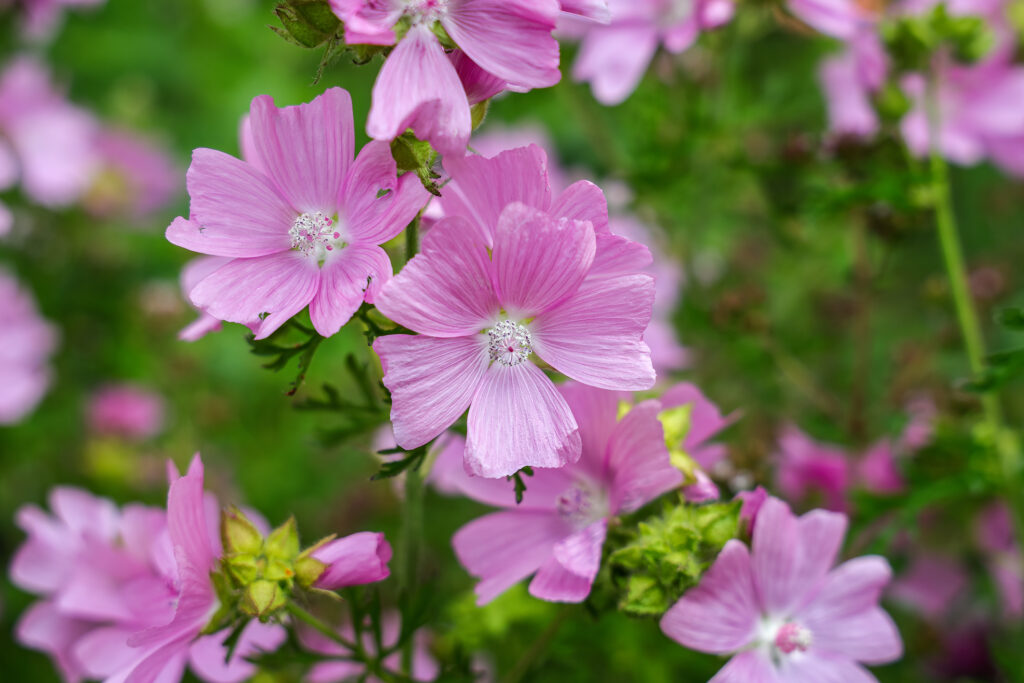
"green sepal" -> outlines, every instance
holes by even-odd
[[[236,507],[232,506],[222,510],[221,519],[221,538],[225,554],[250,555],[258,555],[261,551],[263,544],[263,538],[257,527]]]
[[[224,556],[221,561],[225,571],[237,587],[245,587],[261,576],[265,563],[263,559],[254,555],[239,555],[235,556]]]
[[[341,23],[324,0],[289,0],[276,6],[274,12],[281,24],[281,28],[270,27],[277,33],[291,42],[306,48],[314,48],[324,44],[333,37],[341,27]]]
[[[242,613],[252,617],[259,618],[261,622],[265,622],[276,612],[286,605],[287,599],[277,582],[260,579],[247,586],[239,602],[239,608]]]
[[[296,581],[302,587],[308,589],[317,581],[327,568],[327,564],[311,556],[304,556],[297,559],[294,564]]]
[[[471,126],[474,131],[484,122],[489,108],[490,99],[486,99],[471,106]]]
[[[264,542],[263,551],[268,558],[289,562],[293,561],[298,555],[300,551],[300,545],[296,521],[291,516],[287,521],[271,532]]]

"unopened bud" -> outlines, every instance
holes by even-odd
[[[262,535],[252,522],[236,507],[231,507],[224,510],[221,516],[221,536],[225,554],[256,555],[260,553],[263,543]]]
[[[258,618],[265,622],[275,612],[285,606],[286,598],[276,582],[267,580],[259,580],[250,584],[246,589],[239,603],[240,610],[246,615]]]
[[[300,548],[297,525],[293,516],[283,524],[269,534],[264,544],[264,552],[268,558],[291,562],[299,554]]]

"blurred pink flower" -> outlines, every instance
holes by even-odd
[[[106,386],[94,393],[89,402],[87,415],[90,429],[97,434],[115,436],[140,440],[153,437],[160,432],[164,424],[164,403],[162,397],[154,392],[144,388],[128,384]]]
[[[452,542],[460,562],[474,576],[481,579],[475,588],[479,605],[488,602],[527,576],[535,574],[528,591],[537,598],[559,602],[580,602],[587,597],[599,567],[609,517],[633,511],[682,483],[682,474],[672,466],[659,416],[663,406],[653,399],[636,404],[621,420],[617,420],[620,394],[569,382],[557,388],[573,412],[582,443],[581,459],[560,469],[539,469],[523,480],[527,487],[521,503],[516,505],[510,481],[471,477],[458,466],[458,450],[446,450],[436,465],[445,474],[440,477],[440,487],[504,509],[472,521],[456,532]]]
[[[371,674],[367,676],[365,664],[355,661],[334,660],[320,662],[313,665],[304,679],[309,683],[342,683],[346,681],[360,680],[369,683],[381,683],[381,679]],[[415,681],[434,681],[440,672],[440,666],[430,652],[430,634],[421,630],[415,633],[411,677]],[[302,643],[312,651],[331,657],[351,656],[351,652],[336,642],[315,631],[304,629],[299,632]],[[401,617],[396,611],[385,611],[381,616],[381,641],[384,648],[391,648],[398,643],[401,633]],[[365,651],[371,655],[376,652],[376,644],[369,623],[362,630],[362,645]],[[384,666],[391,671],[398,671],[401,667],[401,652],[397,651],[381,660]],[[356,638],[351,624],[345,623],[337,632],[351,642]]]
[[[721,26],[731,20],[735,7],[733,0],[609,0],[610,21],[607,25],[589,24],[576,26],[575,33],[581,33],[582,40],[578,56],[573,68],[573,79],[590,83],[595,98],[605,105],[616,105],[627,99],[640,82],[659,45],[674,55],[683,52],[693,44],[701,32]]]
[[[588,183],[576,183],[553,204],[543,171],[528,160],[541,150],[532,147],[500,155],[493,160],[467,156],[463,163],[481,172],[470,174],[455,173],[446,190],[445,217],[427,232],[420,253],[383,288],[376,302],[380,311],[419,336],[398,334],[379,337],[374,344],[384,370],[384,382],[392,394],[392,419],[397,444],[413,449],[435,438],[469,407],[466,465],[470,472],[487,477],[508,476],[525,466],[558,467],[579,458],[580,444],[576,423],[550,379],[529,359],[534,353],[563,374],[592,386],[615,390],[643,390],[653,385],[655,376],[642,335],[650,316],[654,282],[639,272],[651,259],[645,247],[596,229],[585,216],[596,208],[579,200],[601,192]],[[518,193],[531,199],[530,205],[515,200]],[[478,190],[483,200],[473,201]]]
[[[755,522],[751,551],[742,541],[730,539],[697,587],[686,592],[660,621],[664,633],[688,648],[719,655],[734,655],[713,680],[752,683],[815,681],[867,682],[876,680],[861,664],[884,664],[902,657],[902,644],[897,628],[887,613],[878,606],[879,596],[892,575],[886,559],[875,555],[856,558],[833,568],[846,530],[846,516],[817,509],[797,518],[781,500],[770,498],[764,502]]]
[[[824,60],[819,71],[819,78],[825,94],[828,112],[829,131],[837,135],[847,135],[864,138],[874,137],[879,127],[878,117],[871,97],[883,86],[888,70],[888,58],[877,33],[874,28],[860,31],[851,36],[841,54]]]
[[[24,30],[29,37],[36,39],[43,39],[51,37],[60,25],[64,9],[72,9],[98,6],[104,4],[107,0],[23,0],[22,4],[25,17]]]
[[[268,95],[254,98],[243,143],[246,162],[210,149],[195,149],[187,180],[191,203],[191,219],[177,218],[166,231],[168,241],[196,252],[232,259],[200,280],[190,291],[191,302],[215,318],[248,325],[259,340],[266,337],[308,305],[313,326],[322,336],[334,335],[364,301],[371,301],[392,272],[388,255],[378,246],[396,236],[427,202],[427,193],[413,173],[399,178],[388,144],[372,141],[354,158],[354,129],[348,92],[334,87],[308,104],[278,109]]]
[[[1024,616],[1024,556],[1015,538],[1013,524],[1009,508],[1003,502],[996,502],[985,508],[978,517],[975,524],[975,535],[979,546],[987,556],[986,561],[990,573],[1001,595],[1003,612],[1009,618],[1018,619]]]
[[[911,608],[930,620],[937,620],[948,612],[954,600],[967,585],[969,578],[961,563],[952,558],[925,551],[918,551],[914,556],[909,567],[892,584],[887,592],[887,598]]]
[[[164,207],[179,192],[180,173],[166,151],[152,142],[127,131],[106,129],[99,132],[94,143],[98,162],[98,167],[95,179],[84,197],[84,206],[93,216],[104,217],[119,214],[136,219],[143,218]]]
[[[18,523],[29,537],[16,553],[10,571],[12,583],[44,598],[22,615],[16,630],[20,643],[50,653],[67,681],[74,683],[85,678],[134,683],[171,683],[181,679],[186,663],[200,679],[212,683],[239,683],[252,677],[256,669],[246,658],[278,647],[286,638],[282,627],[253,620],[247,625],[230,661],[223,643],[230,633],[229,628],[207,636],[199,635],[218,608],[210,573],[217,568],[221,552],[216,499],[203,491],[203,464],[197,455],[184,477],[172,468],[167,510],[132,504],[119,509],[111,502],[77,489],[57,488],[49,499],[55,517],[29,504],[18,511]],[[316,552],[329,565],[319,585],[330,588],[376,581],[386,576],[390,548],[380,534],[362,533],[339,539]],[[253,514],[256,525],[266,527],[262,519]]]
[[[16,172],[26,196],[46,207],[63,207],[77,201],[93,180],[97,162],[95,139],[97,124],[91,115],[71,104],[53,85],[47,68],[30,57],[20,57],[8,62],[0,76],[0,148],[1,186],[10,185]]]
[[[838,447],[822,444],[814,440],[791,423],[785,427],[778,441],[777,466],[777,485],[783,496],[792,501],[802,501],[812,493],[821,493],[823,505],[831,510],[843,511],[847,508],[846,496],[852,480],[851,466],[846,452]]]
[[[742,491],[736,494],[736,498],[741,500],[742,504],[740,512],[740,526],[742,534],[749,536],[753,533],[754,526],[756,523],[757,516],[768,497],[766,490],[762,487],[758,486],[757,488],[749,491]]]
[[[517,90],[552,86],[560,80],[558,44],[551,35],[560,8],[558,0],[329,0],[333,11],[345,24],[346,41],[350,44],[396,45],[382,67],[373,90],[366,132],[375,139],[389,141],[411,127],[420,139],[429,140],[441,153],[462,155],[471,134],[470,104],[457,71],[432,28],[439,23],[465,56],[483,72]],[[394,27],[401,21],[409,25],[402,39],[397,39]]]
[[[45,393],[51,382],[51,372],[48,361],[56,346],[57,334],[55,329],[39,315],[31,294],[10,274],[0,267],[0,425],[17,423],[33,410]]]

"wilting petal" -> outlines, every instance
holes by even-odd
[[[392,555],[392,549],[382,533],[362,532],[334,540],[313,552],[312,556],[329,566],[315,583],[316,587],[331,590],[336,590],[343,587],[365,584],[383,580],[390,575],[388,564]]]
[[[479,605],[485,604],[521,580],[533,573],[550,557],[555,544],[572,531],[557,515],[549,512],[510,510],[490,514],[472,521],[458,530],[453,537],[452,543],[460,563],[475,577],[481,579],[475,589]]]
[[[331,252],[320,269],[319,288],[309,305],[311,322],[320,335],[328,337],[336,333],[351,317],[364,301],[371,299],[370,292],[374,289],[378,290],[391,276],[391,263],[386,253],[380,247],[367,244],[354,244]]]
[[[388,57],[378,75],[372,94],[372,104],[367,123],[367,133],[375,139],[388,141],[398,136],[408,128],[412,128],[418,138],[428,140],[443,154],[463,154],[471,132],[471,125],[469,105],[454,67],[428,26],[417,25],[412,27]]]
[[[552,36],[559,9],[558,0],[449,0],[447,15],[442,16],[441,23],[458,46],[480,67],[511,84],[528,88],[552,86],[560,80],[558,43]]]
[[[487,251],[483,244],[473,239],[471,231],[465,220],[460,218],[445,218],[434,226],[424,237],[421,250],[401,271],[384,286],[376,299],[377,308],[392,320],[419,333],[440,337],[458,337],[476,333],[494,323],[500,307],[495,293]]]
[[[340,203],[344,216],[346,242],[382,244],[398,235],[427,203],[430,196],[414,173],[406,173],[400,178],[396,177],[397,168],[388,143],[373,141],[362,148],[342,187]]]
[[[335,87],[328,90],[307,104],[277,109],[271,97],[264,95],[253,98],[250,113],[250,121],[254,146],[269,176],[294,209],[300,212],[322,211],[330,215],[336,212],[338,190],[342,185],[354,158],[355,145],[351,98],[345,90]]]
[[[496,231],[492,257],[499,298],[511,318],[529,317],[558,305],[578,289],[589,269],[595,254],[595,241],[593,228],[589,222],[570,220],[556,220],[536,209],[521,203],[508,204],[501,214]]]
[[[406,335],[386,335],[378,338],[374,343],[374,349],[380,357],[384,373],[383,382],[392,394],[391,416],[396,442],[405,449],[421,446],[437,436],[460,416],[470,404],[482,381],[488,362],[486,347],[480,335],[447,339]]]
[[[736,539],[727,542],[714,563],[695,588],[689,590],[666,613],[660,623],[662,632],[685,646],[705,653],[724,654],[738,650],[753,642],[756,636],[760,613],[752,575],[751,557],[745,545]]]
[[[440,202],[446,216],[460,216],[468,220],[487,246],[492,246],[500,214],[509,203],[519,202],[541,210],[547,210],[551,203],[551,191],[548,178],[546,154],[539,146],[531,145],[506,151],[492,158],[471,155],[466,157],[445,159],[445,167],[452,180],[446,185]]]
[[[555,543],[552,556],[540,568],[529,586],[529,594],[541,599],[554,602],[580,602],[586,599],[599,569],[603,544],[606,536],[607,520],[601,519]]]
[[[192,163],[187,173],[187,186],[191,201],[191,225],[177,221],[168,228],[167,237],[172,243],[197,252],[217,256],[254,257],[289,249],[291,245],[289,232],[298,214],[266,176],[246,163],[219,151],[201,148],[194,151]]]
[[[258,258],[233,260],[199,283],[190,293],[193,304],[218,319],[249,325],[258,340],[267,337],[289,319],[308,305],[315,295],[319,286],[320,273],[316,263],[299,252],[289,251]]]
[[[587,280],[573,296],[556,308],[540,314],[530,325],[536,353],[562,373],[576,380],[595,387],[617,390],[642,390],[650,388],[655,383],[655,373],[650,361],[650,352],[642,337],[651,317],[654,294],[654,281],[649,275],[637,275]]]
[[[487,477],[511,476],[523,467],[560,467],[579,458],[581,443],[576,423],[567,405],[550,380],[538,367],[528,361],[514,367],[494,363],[486,374],[469,411],[466,456],[467,469],[477,475]]]

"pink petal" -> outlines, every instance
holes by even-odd
[[[230,661],[226,661],[227,649],[222,642],[231,634],[229,629],[196,640],[189,649],[189,664],[194,673],[206,683],[240,683],[251,678],[257,672],[257,668],[247,659],[266,652],[272,652],[282,645],[287,637],[286,629],[276,624],[264,624],[254,619],[244,629]]]
[[[258,340],[267,337],[311,302],[319,286],[320,274],[316,262],[297,251],[288,251],[257,258],[233,260],[199,283],[190,293],[193,304],[219,319],[249,325]]]
[[[483,378],[489,362],[483,338],[478,335],[448,339],[406,335],[389,335],[378,338],[374,343],[374,349],[380,357],[384,372],[383,383],[391,391],[392,401],[391,415],[396,442],[404,448],[415,448],[435,438],[467,410]]]
[[[74,655],[73,649],[74,643],[96,626],[88,622],[69,618],[62,614],[51,602],[37,602],[23,612],[14,628],[14,639],[23,646],[44,652],[52,656],[66,683],[78,683],[86,674],[81,663]]]
[[[459,77],[467,96],[468,104],[474,105],[487,100],[505,90],[507,83],[503,80],[484,70],[479,66],[462,51],[457,49],[452,51],[448,55]]]
[[[581,442],[577,426],[566,403],[547,376],[532,363],[526,362],[516,366],[492,365],[486,374],[469,410],[467,444],[465,456],[468,470],[475,475],[494,478],[512,475],[523,467],[560,467],[579,458],[581,450]]]
[[[176,683],[182,679],[187,660],[187,641],[175,641],[159,648],[140,662],[124,680],[124,683]]]
[[[414,173],[406,173],[401,178],[397,178],[397,168],[388,143],[373,141],[363,147],[344,181],[340,202],[344,215],[346,241],[350,242],[380,244],[389,241],[400,233],[426,204],[430,196]]]
[[[447,15],[442,16],[441,23],[455,42],[471,59],[483,69],[512,84],[528,88],[552,86],[560,80],[558,43],[552,36],[559,10],[558,0],[449,0]]]
[[[846,0],[788,0],[788,7],[797,17],[822,33],[839,39],[848,40],[853,38],[859,27],[865,24],[866,12],[857,3]]]
[[[760,613],[753,578],[753,570],[750,553],[742,542],[734,539],[728,541],[697,587],[689,590],[666,613],[659,623],[663,632],[686,647],[715,654],[726,654],[740,649],[753,642],[756,637]]]
[[[552,557],[542,565],[529,585],[529,593],[535,597],[552,602],[582,602],[589,595],[594,579],[599,571],[603,544],[606,536],[607,526],[606,520],[602,519],[562,539],[555,544]]]
[[[597,22],[606,23],[611,19],[608,4],[608,0],[561,0],[560,5],[563,12],[574,14],[592,19]]]
[[[595,27],[588,32],[581,45],[572,73],[576,81],[590,82],[594,97],[602,104],[613,106],[625,101],[636,88],[647,69],[658,45],[657,28],[651,23],[630,23],[605,27]]]
[[[521,203],[513,203],[506,207],[499,218],[492,255],[495,278],[503,307],[513,319],[532,316],[558,305],[579,288],[593,261],[596,247],[593,229],[589,222],[570,220],[554,220],[544,213]]]
[[[877,679],[865,669],[847,658],[828,654],[813,649],[798,657],[788,657],[782,660],[778,674],[779,680],[788,683],[877,683]]]
[[[329,565],[316,582],[316,587],[335,591],[343,587],[365,584],[383,580],[390,575],[388,564],[392,555],[391,547],[382,533],[361,532],[332,541],[314,552],[313,557]]]
[[[469,226],[463,218],[445,218],[437,223],[424,237],[420,252],[405,266],[401,272],[387,283],[376,298],[376,305],[383,314],[398,323],[417,332],[438,337],[459,337],[477,333],[495,322],[500,306],[492,283],[491,266],[485,245],[473,239]]]
[[[613,277],[630,274],[645,270],[652,262],[652,257],[649,249],[645,245],[617,235],[601,233],[597,235],[597,244],[596,255],[588,277],[592,278],[603,276]]]
[[[319,211],[332,215],[337,211],[337,191],[342,185],[354,158],[354,128],[351,99],[345,90],[336,87],[329,89],[310,103],[277,109],[271,96],[262,95],[253,99],[250,114],[253,145],[269,176],[293,209],[301,213]]]
[[[74,643],[74,656],[82,665],[88,677],[104,679],[132,665],[138,661],[142,652],[137,648],[130,647],[127,641],[132,632],[132,628],[121,626],[96,628]]]
[[[168,228],[167,239],[173,243],[190,250],[217,256],[254,257],[290,249],[291,241],[288,233],[298,213],[279,192],[269,179],[251,166],[224,153],[208,149],[196,149],[187,176],[188,191],[191,199],[191,221],[182,223],[180,218]]]
[[[571,532],[557,514],[535,511],[511,510],[493,513],[469,522],[455,533],[452,542],[459,561],[471,575],[481,580],[475,588],[478,605],[486,604],[513,585],[533,573],[550,557],[556,543]]]
[[[578,466],[587,467],[592,478],[603,479],[606,474],[606,459],[610,438],[617,425],[619,402],[624,397],[618,392],[604,390],[573,382],[567,382],[557,386],[568,404],[577,423],[581,437],[582,453]]]
[[[309,306],[311,322],[318,333],[325,337],[333,336],[347,322],[364,301],[372,299],[371,292],[380,288],[391,276],[391,264],[387,254],[380,247],[367,244],[353,244],[329,253],[320,271],[319,287]]]
[[[658,416],[662,406],[656,401],[644,401],[635,407],[617,423],[609,441],[607,466],[613,482],[612,489],[611,508],[617,512],[631,512],[668,491],[678,487],[683,483],[682,473],[673,466],[666,446],[663,428]]]
[[[411,127],[418,138],[428,140],[443,154],[463,154],[471,132],[469,105],[456,72],[437,39],[427,25],[414,25],[388,57],[380,71],[372,95],[372,103],[367,123],[367,132],[373,139],[389,141]]]
[[[445,169],[449,172],[451,180],[442,191],[441,203],[445,216],[460,216],[468,220],[487,246],[492,246],[500,214],[509,203],[519,202],[541,210],[547,210],[551,203],[551,191],[548,179],[547,157],[544,151],[535,144],[503,152],[492,158],[473,156],[445,159]]]
[[[553,202],[548,210],[549,215],[558,218],[567,218],[582,221],[589,221],[593,226],[594,231],[599,234],[608,233],[608,218],[607,201],[603,192],[597,185],[585,180],[581,180],[574,183],[564,190]]]
[[[613,278],[592,279],[585,282],[573,296],[556,308],[538,315],[531,325],[536,353],[560,372],[576,380],[595,387],[616,390],[643,390],[652,387],[655,381],[655,373],[650,361],[650,352],[642,337],[651,317],[654,294],[654,281],[650,276],[638,274]]]
[[[214,563],[214,553],[210,546],[209,530],[210,526],[207,518],[203,487],[204,483],[204,470],[201,458],[197,453],[193,459],[186,474],[171,484],[168,494],[167,513],[167,528],[173,546],[183,552],[184,558],[198,570],[210,570]]]
[[[702,467],[709,468],[715,465],[726,453],[722,450],[713,450],[706,442],[737,420],[741,416],[736,412],[724,417],[718,407],[705,396],[696,385],[689,383],[681,383],[667,390],[661,399],[663,407],[668,408],[691,404],[690,425],[683,445],[685,450],[695,458]]]
[[[722,669],[711,679],[708,683],[783,683],[783,679],[779,678],[773,665],[762,650],[750,650],[738,654],[730,659]]]

